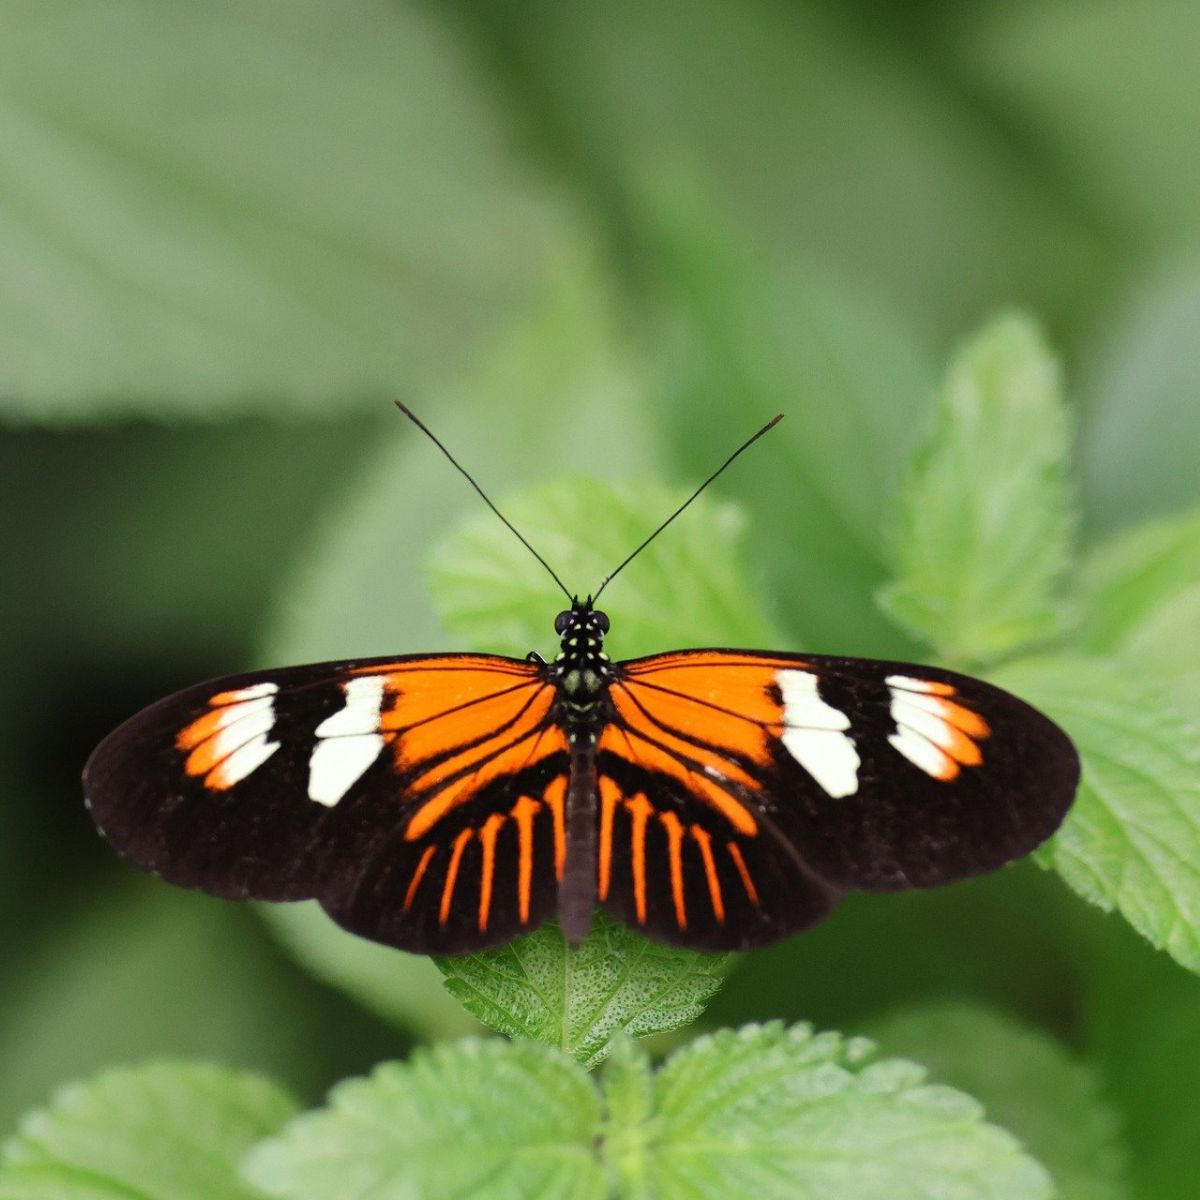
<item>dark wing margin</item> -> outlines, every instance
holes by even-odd
[[[413,952],[464,953],[505,941],[540,924],[554,909],[563,850],[562,802],[568,762],[565,740],[552,718],[554,690],[532,663],[494,656],[464,654],[371,659],[256,672],[198,685],[154,704],[110,734],[89,759],[83,776],[86,801],[101,832],[122,855],[173,883],[229,898],[273,900],[318,899],[334,919],[358,934]]]
[[[932,667],[858,659],[714,650],[673,653],[624,663],[611,691],[614,719],[602,738],[597,763],[599,776],[598,875],[601,901],[613,914],[670,942],[715,949],[764,944],[806,927],[827,914],[843,889],[882,891],[933,886],[989,871],[1030,852],[1057,828],[1071,803],[1078,780],[1078,757],[1068,738],[1052,721],[1014,696],[980,680]]]

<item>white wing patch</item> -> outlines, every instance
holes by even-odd
[[[180,733],[177,743],[180,749],[190,751],[185,767],[189,775],[203,775],[205,785],[215,790],[225,790],[244,779],[271,757],[281,747],[278,742],[270,741],[268,737],[275,724],[274,697],[279,689],[275,683],[265,682],[214,695],[209,702],[211,709]]]
[[[315,730],[317,741],[310,759],[308,795],[310,800],[331,807],[335,806],[377,758],[385,743],[379,731],[380,717],[384,697],[385,679],[381,676],[362,676],[351,680],[343,686],[346,698],[344,707],[325,719]]]
[[[858,789],[858,770],[861,760],[853,740],[845,732],[850,726],[849,717],[819,697],[817,675],[805,670],[782,670],[776,676],[783,698],[785,731],[782,737],[783,745],[793,757],[831,797],[840,798],[855,794]]]
[[[978,766],[984,761],[976,740],[988,737],[990,729],[979,713],[949,699],[957,693],[952,685],[893,674],[885,679],[891,694],[890,714],[897,728],[888,738],[889,743],[910,762],[934,779],[948,782],[958,777],[962,766]]]
[[[265,762],[280,748],[280,743],[267,740],[266,735],[268,729],[234,751],[223,762],[220,769],[220,782],[222,787],[230,787],[244,779]]]

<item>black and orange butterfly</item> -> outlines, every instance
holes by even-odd
[[[683,650],[613,663],[602,650],[610,621],[589,596],[556,616],[560,649],[553,661],[464,653],[375,658],[256,672],[198,685],[152,705],[112,733],[91,756],[83,776],[87,800],[100,831],[122,854],[171,882],[231,898],[288,901],[315,897],[337,922],[357,934],[409,951],[456,955],[503,943],[556,915],[569,942],[584,937],[596,905],[652,938],[701,950],[748,948],[777,940],[823,919],[846,889],[884,891],[933,886],[989,871],[1028,853],[1058,827],[1072,800],[1080,772],[1075,748],[1052,721],[1016,697],[977,679],[934,667],[850,658],[724,649]]]

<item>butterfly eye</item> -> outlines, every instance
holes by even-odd
[[[572,620],[573,614],[570,610],[564,610],[556,616],[554,624],[555,632],[560,635],[564,633],[570,625]]]
[[[610,625],[609,619],[604,612],[597,610],[592,613],[601,634],[605,634],[609,631]]]

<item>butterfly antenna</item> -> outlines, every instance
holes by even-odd
[[[500,511],[466,469],[457,461],[446,447],[437,437],[404,403],[397,399],[393,402],[399,410],[423,432],[439,449],[448,460],[464,477],[492,511],[541,564],[572,603],[576,600],[557,574],[542,556]]]
[[[734,460],[783,419],[784,413],[779,413],[741,445],[669,516],[624,559],[603,581],[593,596],[593,600],[597,599],[609,582],[692,503]]]

